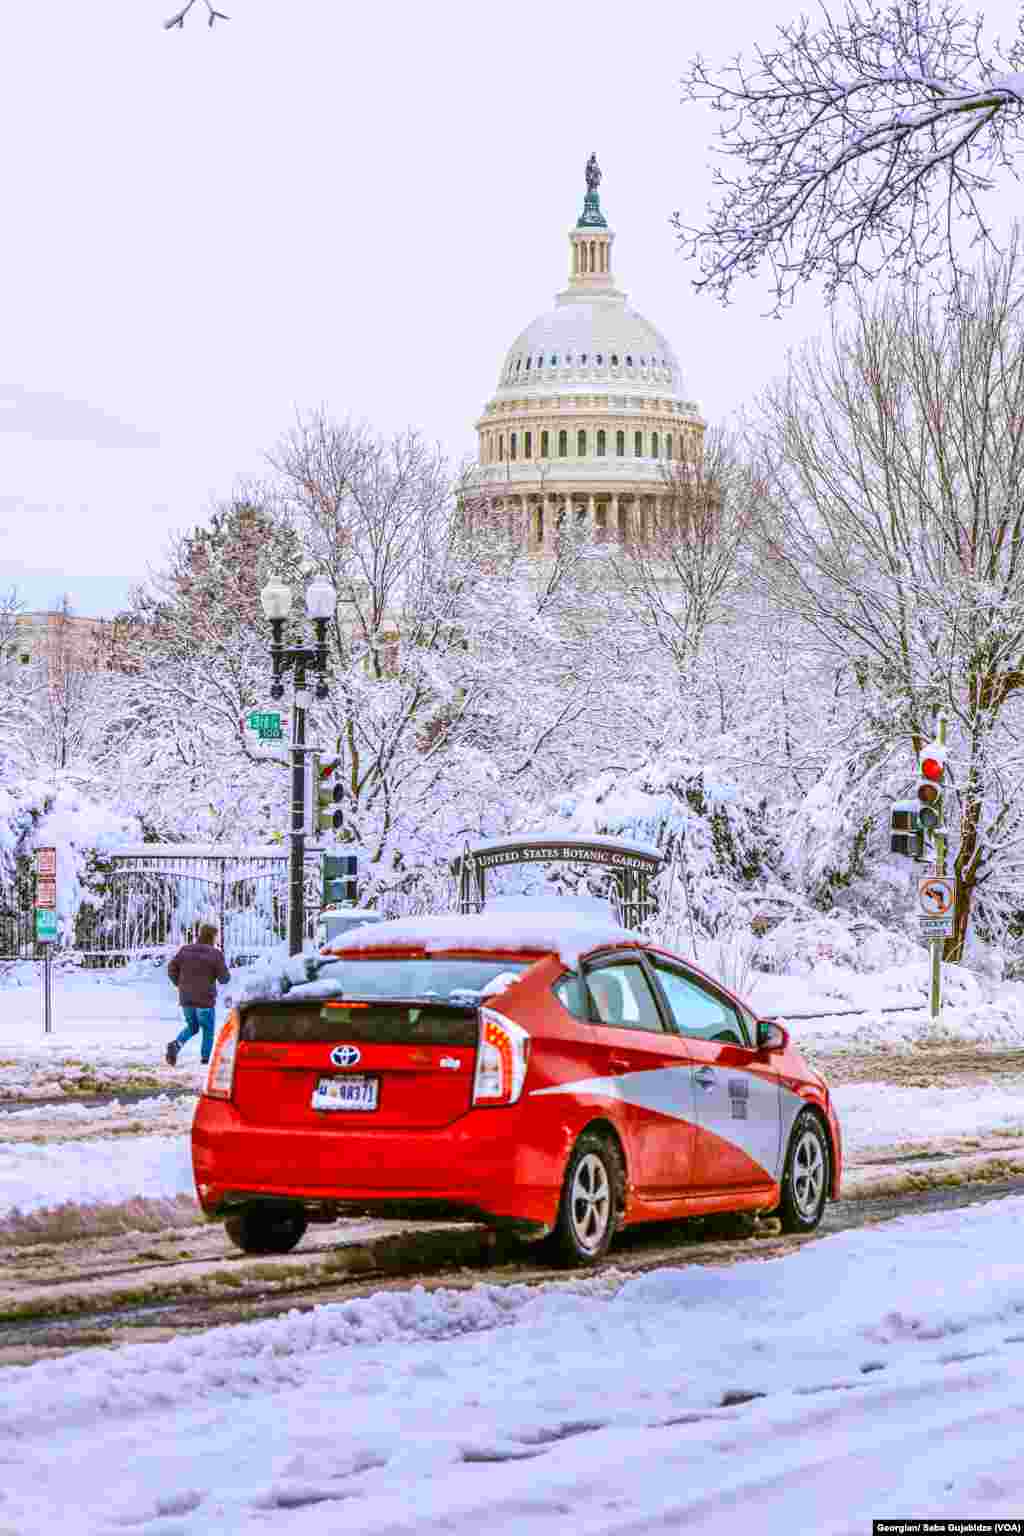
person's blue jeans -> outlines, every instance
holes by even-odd
[[[183,1005],[182,1010],[186,1022],[185,1026],[176,1038],[176,1044],[180,1050],[200,1029],[202,1033],[201,1048],[201,1060],[203,1064],[208,1063],[212,1052],[214,1032],[215,1011],[214,1007],[205,1008]]]

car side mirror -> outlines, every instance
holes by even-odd
[[[763,1051],[770,1052],[784,1051],[789,1046],[789,1035],[786,1029],[780,1024],[774,1021],[758,1021],[757,1032],[758,1048]]]

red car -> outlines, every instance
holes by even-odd
[[[723,1212],[776,1211],[785,1231],[811,1232],[840,1187],[841,1133],[827,1085],[793,1047],[783,1026],[763,1019],[693,965],[613,925],[552,912],[499,918],[486,914],[405,919],[356,930],[324,951],[316,980],[281,997],[244,1004],[222,1026],[192,1128],[193,1164],[199,1199],[207,1216],[225,1219],[230,1238],[247,1252],[286,1252],[300,1240],[309,1220],[332,1220],[346,1208],[432,1216],[456,1214],[551,1240],[568,1263],[594,1263],[623,1225]]]

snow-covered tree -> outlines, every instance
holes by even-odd
[[[899,280],[938,260],[955,273],[962,242],[991,239],[983,201],[1001,172],[1019,174],[1024,106],[1024,28],[1007,47],[984,41],[981,20],[950,0],[850,0],[840,9],[818,8],[779,28],[774,46],[761,46],[718,69],[697,57],[683,78],[684,99],[706,102],[722,118],[714,146],[724,163],[714,171],[719,198],[699,228],[674,215],[684,250],[698,259],[703,273],[697,284],[727,299],[736,280],[767,267],[778,305],[791,301],[801,282],[818,277],[828,290],[883,272]]]
[[[24,769],[31,755],[30,739],[35,721],[32,704],[36,680],[29,674],[30,655],[19,634],[18,618],[24,607],[15,588],[0,596],[0,784],[11,782],[18,771]]]
[[[1021,256],[1016,246],[1007,257],[990,259],[963,288],[957,307],[942,306],[918,287],[870,305],[860,299],[854,326],[835,330],[830,346],[809,346],[764,403],[772,493],[763,524],[763,574],[779,603],[795,613],[857,707],[865,772],[886,753],[900,748],[905,766],[904,793],[913,784],[913,765],[941,707],[949,716],[951,748],[946,818],[952,825],[959,894],[954,937],[947,943],[947,959],[960,959],[976,897],[989,924],[1022,905],[1024,755],[1018,746],[1024,685],[1024,297]]]
[[[747,558],[750,534],[765,492],[751,469],[751,462],[729,431],[711,428],[695,453],[664,462],[662,469],[663,493],[620,545],[610,545],[608,562],[640,645],[659,651],[682,676],[701,656],[708,631],[735,613],[736,604],[747,583]]]
[[[268,642],[258,592],[272,570],[297,579],[303,555],[293,530],[254,492],[215,509],[208,522],[172,541],[165,566],[135,593],[119,654],[125,673],[109,729],[115,743],[118,792],[141,814],[150,830],[162,836],[239,842],[280,823],[278,803],[286,792],[285,763],[261,753],[243,728],[247,713],[266,704],[270,677]]]
[[[589,619],[592,584],[583,554],[567,537],[542,575],[532,572],[515,542],[466,513],[467,487],[414,432],[382,442],[366,429],[333,422],[322,411],[301,421],[275,455],[282,504],[311,564],[331,577],[338,593],[329,698],[316,707],[313,724],[324,750],[344,757],[346,837],[369,853],[372,878],[380,892],[408,891],[428,867],[437,866],[465,836],[506,829],[556,774],[571,778],[604,747],[618,755],[621,726],[608,711],[615,693],[616,649]]]

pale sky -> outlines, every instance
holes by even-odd
[[[29,607],[48,607],[65,590],[79,613],[113,613],[164,548],[170,529],[193,525],[241,479],[262,474],[267,453],[301,410],[321,405],[389,433],[413,424],[457,461],[475,450],[472,423],[494,388],[505,351],[531,317],[550,307],[567,274],[567,232],[580,212],[585,158],[597,150],[619,285],[674,344],[691,394],[713,421],[739,408],[784,367],[786,349],[823,328],[825,306],[810,292],[783,322],[766,318],[766,288],[745,287],[729,310],[693,293],[668,220],[677,207],[696,223],[709,197],[711,114],[679,103],[678,75],[693,52],[721,61],[797,12],[795,0],[730,0],[719,6],[521,3],[509,9],[459,3],[354,5],[338,0],[219,0],[233,19],[209,32],[199,3],[183,33],[161,28],[178,0],[5,0],[0,15],[0,129],[5,146],[0,351],[0,589],[16,585]],[[1009,33],[1016,7],[1002,0],[988,8]]]

